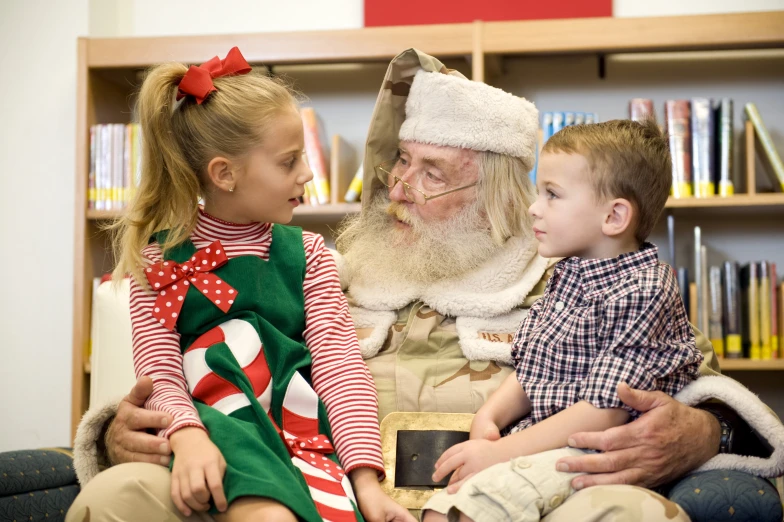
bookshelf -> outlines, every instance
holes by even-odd
[[[89,345],[92,278],[112,269],[112,261],[107,238],[99,224],[117,217],[119,213],[87,210],[87,181],[90,155],[89,132],[91,124],[130,122],[133,102],[141,71],[156,63],[171,60],[198,64],[237,45],[251,64],[271,66],[276,72],[289,71],[304,92],[325,84],[323,98],[342,99],[359,121],[344,134],[357,159],[362,154],[364,134],[388,60],[407,47],[416,47],[439,58],[475,80],[485,81],[532,99],[544,110],[535,92],[527,94],[525,86],[537,77],[515,68],[515,59],[575,60],[595,71],[595,62],[618,53],[643,53],[784,48],[784,12],[627,19],[603,18],[594,19],[475,23],[307,32],[138,38],[82,38],[78,40],[76,176],[74,257],[72,435],[86,407],[89,388],[89,362],[86,356]],[[695,200],[669,200],[668,205],[673,211],[699,215],[703,212],[737,210],[754,217],[759,212],[784,213],[784,195],[760,193],[724,199]],[[334,202],[320,207],[297,207],[294,222],[327,235],[342,216],[359,211],[360,205]],[[726,370],[784,369],[784,364],[726,360],[721,363]],[[345,118],[346,110],[317,109],[325,120]],[[629,97],[615,95],[615,104],[624,105]]]

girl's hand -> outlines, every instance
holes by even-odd
[[[218,448],[212,443],[204,430],[196,427],[187,427],[177,431],[171,435],[170,440],[175,459],[172,471],[171,493],[173,502],[184,516],[190,516],[193,511],[208,511],[211,496],[218,510],[223,513],[227,508],[227,503],[223,489],[222,481],[226,467],[226,462]]]
[[[349,473],[354,489],[360,511],[367,522],[416,522],[415,518],[404,508],[395,502],[382,490],[375,470],[370,468],[355,468]]]

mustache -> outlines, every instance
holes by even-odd
[[[404,204],[397,202],[394,201],[390,202],[385,210],[386,214],[404,223],[409,225],[413,224],[414,218],[408,209]]]

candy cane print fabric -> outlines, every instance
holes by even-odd
[[[294,465],[302,472],[318,512],[326,520],[334,522],[347,522],[356,520],[352,501],[356,502],[349,480],[342,468],[325,456],[334,452],[333,444],[323,435],[319,434],[318,423],[319,399],[311,387],[298,372],[294,372],[285,393],[281,415],[283,427],[275,426],[286,444]],[[237,386],[214,373],[206,363],[206,353],[210,347],[222,343],[227,346],[250,381],[254,394],[264,410],[269,415],[273,386],[271,373],[265,357],[261,340],[257,331],[250,323],[236,318],[214,328],[201,336],[189,346],[184,355],[184,371],[189,390],[193,397],[227,415],[239,409],[250,405],[250,399]],[[269,420],[276,424],[271,415]]]

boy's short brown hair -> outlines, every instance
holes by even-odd
[[[665,205],[672,183],[671,157],[666,137],[653,119],[640,122],[625,120],[615,120],[594,124],[577,125],[566,127],[551,137],[544,145],[543,152],[580,154],[588,160],[597,196],[602,200],[621,197],[630,201],[638,214],[632,226],[636,226],[635,237],[641,243],[649,236]]]

